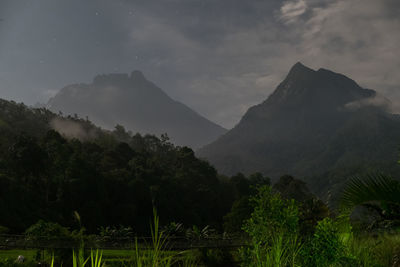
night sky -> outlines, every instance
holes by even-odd
[[[149,80],[154,82],[173,98],[186,104],[209,119],[229,128],[236,124],[247,108],[264,100],[284,77],[292,65],[298,61],[310,67],[317,69],[321,67],[345,74],[354,79],[364,87],[377,90],[393,101],[396,110],[400,99],[400,1],[395,0],[167,0],[0,0],[0,98],[22,101],[30,105],[40,102],[44,103],[61,88],[72,83],[90,82],[96,74],[120,72],[129,73],[134,70],[141,70]]]

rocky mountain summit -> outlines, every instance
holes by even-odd
[[[285,78],[268,98],[260,104],[249,108],[239,123],[231,130],[214,142],[199,150],[198,155],[209,160],[220,172],[230,175],[240,172],[247,174],[258,171],[275,179],[286,173],[307,181],[312,189],[317,190],[344,180],[347,175],[364,172],[370,166],[382,167],[385,171],[392,170],[397,171],[398,146],[400,142],[397,138],[400,134],[400,121],[397,115],[391,114],[388,110],[390,101],[379,95],[373,90],[362,88],[353,80],[343,75],[325,69],[313,70],[297,62]],[[335,170],[340,170],[340,174]]]

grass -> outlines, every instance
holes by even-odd
[[[127,267],[165,267],[176,266],[187,267],[198,266],[196,257],[189,251],[176,252],[168,250],[168,240],[166,235],[160,230],[159,223],[159,217],[154,209],[154,218],[151,227],[151,235],[152,237],[151,244],[144,249],[139,246],[137,238],[136,240],[134,249],[130,250],[108,250],[104,252],[99,250],[93,251],[92,249],[89,257],[85,258],[84,255],[84,249],[82,245],[77,252],[73,251],[72,260],[73,267],[83,267],[87,266],[96,267],[102,267],[109,263],[115,262]],[[51,266],[57,265],[54,261],[54,256],[51,259]]]
[[[253,244],[253,251],[250,262],[246,263],[250,266],[259,267],[294,267],[299,265],[297,261],[301,248],[301,244],[297,238],[295,237],[289,239],[285,239],[283,234],[278,234],[274,236],[268,245],[262,244],[257,243]]]
[[[386,234],[382,234],[377,236],[363,235],[357,235],[347,240],[348,254],[358,262],[357,266],[372,267],[396,266],[395,263],[400,261],[400,234],[392,235]],[[101,259],[97,261],[97,265],[91,263],[91,259],[96,263],[96,251],[93,252],[85,266],[91,266],[102,267],[99,263],[126,262],[126,267],[137,266],[173,266],[183,266],[188,267],[195,266],[199,266],[197,251],[185,251],[179,252],[164,250],[158,252],[158,261],[155,261],[153,257],[155,253],[147,249],[137,249],[141,261],[137,261],[132,265],[127,262],[132,262],[133,257],[136,253],[136,250],[103,250]],[[285,257],[286,254],[285,249],[290,244],[285,244],[277,240],[274,248],[267,252],[270,254],[254,266],[281,266],[282,262],[286,266],[295,266],[294,262],[289,262]],[[0,259],[3,260],[7,258],[14,260],[20,255],[24,255],[27,260],[34,260],[38,250],[0,250]],[[46,257],[50,263],[51,256],[46,254]],[[99,259],[100,251],[98,251],[97,258]]]
[[[193,266],[197,266],[197,260],[190,254],[186,251],[180,252],[170,251],[168,248],[168,236],[163,233],[165,232],[159,231],[159,218],[155,209],[153,211],[153,224],[151,227],[151,232],[152,240],[151,249],[141,249],[136,239],[135,245],[135,249],[133,257],[133,266],[138,267],[157,267],[161,266],[166,267],[173,266],[183,266],[188,267]]]
[[[77,252],[73,252],[72,262],[74,267],[101,267],[113,264],[112,266],[137,267],[168,267],[172,266],[185,267],[199,266],[199,255],[193,250],[183,251],[179,252],[175,251],[171,251],[168,247],[168,237],[161,231],[159,231],[159,219],[155,210],[154,217],[151,227],[152,238],[151,243],[141,247],[136,239],[134,248],[122,250],[101,250],[90,251],[90,255],[84,256],[84,251],[82,246]],[[340,262],[335,262],[334,265],[326,265],[331,267],[348,266],[372,267],[399,266],[395,264],[400,264],[400,233],[394,234],[382,234],[378,235],[356,234],[351,232],[351,227],[344,227],[340,234],[340,242],[344,245],[345,249],[342,256],[346,258],[347,266]],[[285,239],[284,236],[277,233],[269,242],[267,246],[264,244],[255,244],[251,259],[247,266],[262,267],[277,266],[275,267],[300,266],[302,256],[300,252],[303,248],[300,239],[296,238]],[[7,258],[14,260],[20,255],[24,255],[27,260],[35,260],[38,250],[0,250],[0,261]],[[53,266],[58,266],[47,252],[45,255],[48,263],[53,262]],[[352,265],[348,265],[349,259]]]
[[[362,236],[356,237],[350,241],[348,246],[350,255],[354,256],[359,262],[360,266],[366,266],[364,267],[375,266],[399,266],[400,262],[400,234],[390,234],[382,234],[378,236]]]
[[[134,250],[127,250],[129,249],[121,250],[117,250],[105,249],[107,250],[102,250],[103,254],[102,255],[103,260],[107,262],[113,261],[132,260],[132,255],[133,257]],[[42,251],[36,250],[24,250],[0,250],[0,259],[5,259],[7,258],[15,260],[19,255],[23,255],[27,260],[35,260],[36,256],[38,252],[42,253]],[[181,251],[180,252],[164,250],[163,253],[175,256],[178,261],[183,261],[187,258],[193,259],[199,256],[197,251],[193,250]],[[140,252],[147,255],[151,255],[151,253],[145,249],[141,249]],[[50,261],[51,255],[47,252],[45,252],[46,261]]]
[[[19,255],[23,255],[26,259],[31,260],[35,260],[38,250],[0,250],[0,259],[5,259],[7,258],[12,259],[16,259]]]

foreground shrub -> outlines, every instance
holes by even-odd
[[[250,219],[245,222],[243,229],[250,237],[250,243],[248,248],[241,248],[242,266],[295,266],[297,261],[297,257],[301,247],[298,238],[299,222],[299,212],[294,200],[290,200],[282,199],[278,193],[273,193],[270,186],[263,186],[258,189],[257,195],[250,199],[254,206],[254,210]]]
[[[345,252],[345,248],[340,237],[338,226],[331,218],[326,218],[321,221],[319,221],[315,229],[315,233],[307,243],[301,253],[304,264],[304,266],[313,266],[320,267],[329,266],[333,264],[339,263],[344,256]]]

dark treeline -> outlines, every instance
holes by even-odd
[[[153,207],[157,209],[163,225],[176,221],[190,227],[194,225],[201,227],[208,225],[222,231],[223,218],[230,210],[234,202],[243,202],[243,197],[252,194],[252,185],[269,183],[268,179],[259,174],[252,175],[250,180],[241,174],[231,178],[219,176],[214,168],[206,162],[195,157],[194,153],[189,147],[177,147],[170,143],[167,137],[143,136],[126,132],[122,126],[117,126],[113,132],[102,131],[93,126],[89,121],[70,117],[64,118],[42,109],[30,109],[22,105],[4,101],[1,106],[0,187],[0,225],[8,228],[13,232],[22,232],[40,219],[59,223],[72,228],[76,223],[73,216],[74,210],[80,214],[84,225],[90,233],[96,233],[101,226],[115,226],[122,225],[132,227],[137,234],[148,234],[149,223],[152,217]],[[92,138],[67,138],[49,127],[55,118],[73,123],[86,133],[95,132]]]

